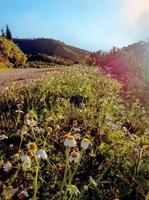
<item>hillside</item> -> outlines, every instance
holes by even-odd
[[[14,39],[14,42],[20,47],[23,52],[29,55],[31,54],[34,55],[41,53],[39,54],[45,54],[60,57],[71,60],[76,62],[80,62],[85,59],[86,56],[89,52],[66,44],[57,40],[51,39],[41,38],[37,38],[39,39]]]
[[[139,98],[143,97],[146,103],[149,95],[148,92],[149,78],[149,42],[140,42],[128,46],[121,49],[117,48],[114,48],[108,52],[102,52],[100,51],[92,54],[91,56],[94,61],[95,64],[103,68],[106,72],[107,73],[113,76],[117,79],[123,82],[127,90],[135,90],[132,92],[136,93]],[[145,96],[144,94],[145,91]]]
[[[16,44],[12,43],[14,42],[12,41],[0,36],[0,68],[3,68],[8,67],[13,68],[24,67],[25,64],[27,59],[25,55],[19,48]]]
[[[0,114],[1,118],[0,123],[0,181],[0,199],[12,199],[19,200],[23,199],[64,200],[99,200],[119,200],[148,200],[148,160],[149,156],[148,152],[149,146],[149,116],[143,109],[141,105],[135,102],[128,106],[120,94],[121,84],[109,77],[102,75],[99,70],[95,70],[90,67],[79,66],[60,71],[56,71],[52,74],[46,76],[38,82],[26,85],[18,90],[11,88],[0,96]]]

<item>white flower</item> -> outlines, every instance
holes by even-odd
[[[68,185],[67,187],[68,187],[67,191],[68,190],[70,195],[74,195],[74,193],[76,197],[79,193],[80,195],[80,192],[76,186],[74,185]]]
[[[73,136],[69,134],[68,134],[64,142],[64,144],[67,148],[68,145],[68,147],[72,147],[76,146],[76,142],[74,136]]]
[[[37,153],[37,157],[40,158],[47,160],[48,157],[46,152],[43,150],[39,150]]]
[[[30,126],[36,126],[38,122],[32,119],[33,120],[27,119],[26,124]]]
[[[31,158],[30,160],[29,156],[23,155],[21,156],[20,157],[21,161],[26,163],[31,164]]]
[[[90,144],[91,144],[89,140],[90,139],[85,138],[84,139],[83,138],[81,142],[81,146],[84,150],[88,149],[89,145]]]
[[[24,190],[22,191],[18,194],[18,198],[20,199],[24,199],[29,196],[27,191]]]
[[[24,170],[26,170],[31,167],[31,160],[28,156],[24,155],[22,156],[20,156],[20,158],[23,163],[22,167],[23,167]]]
[[[3,167],[3,169],[6,173],[7,172],[11,171],[13,167],[11,163],[9,161],[5,163]]]
[[[69,162],[73,162],[74,161],[76,163],[79,161],[80,155],[79,153],[74,150],[73,150],[70,155],[69,158]]]

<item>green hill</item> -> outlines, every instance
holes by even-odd
[[[6,67],[13,68],[24,67],[25,64],[27,59],[26,55],[22,52],[16,44],[14,44],[14,42],[5,38],[1,36],[0,37],[0,68],[4,68]]]
[[[14,39],[14,42],[20,47],[23,52],[29,55],[31,54],[34,55],[41,53],[39,54],[45,54],[60,57],[71,60],[75,62],[80,62],[84,60],[86,56],[89,52],[66,44],[58,40],[42,38],[37,38],[39,39]]]

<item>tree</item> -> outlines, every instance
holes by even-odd
[[[12,35],[10,30],[7,24],[6,26],[6,37],[8,40],[12,40]]]
[[[1,29],[1,36],[4,37],[5,37],[5,33],[3,29]]]

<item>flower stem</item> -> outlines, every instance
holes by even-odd
[[[35,155],[36,164],[37,162],[36,173],[34,183],[34,193],[33,200],[36,200],[36,198],[38,190],[38,179],[39,167],[39,163],[37,158]]]
[[[66,178],[67,172],[69,168],[69,157],[70,147],[66,147],[66,163],[64,175],[61,187],[61,191],[60,194],[61,196],[63,191],[64,185],[66,185]]]

